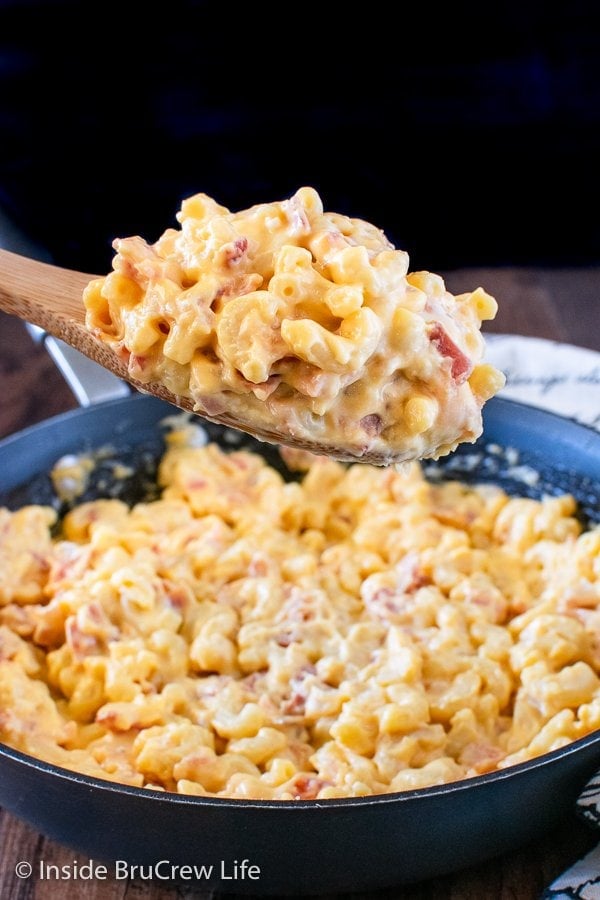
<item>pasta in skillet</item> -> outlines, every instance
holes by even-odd
[[[115,241],[114,272],[90,283],[84,294],[87,326],[127,362],[129,377],[141,384],[158,381],[177,397],[191,400],[196,411],[210,418],[228,417],[228,421],[263,438],[320,449],[352,462],[367,456],[383,463],[444,455],[463,441],[474,441],[482,431],[481,407],[505,382],[500,372],[482,361],[484,348],[480,322],[495,317],[497,302],[482,289],[454,297],[439,276],[426,272],[408,273],[408,254],[395,249],[379,229],[363,221],[324,211],[318,193],[303,187],[288,201],[261,204],[234,214],[202,193],[185,200],[178,216],[182,229],[168,229],[153,246],[136,236]]]
[[[66,517],[59,538],[50,536],[55,512],[35,505],[0,515],[0,739],[10,746],[72,770],[131,785],[203,796],[281,800],[350,797],[406,790],[450,782],[520,762],[566,744],[600,726],[600,567],[600,531],[581,533],[572,498],[511,499],[498,488],[426,483],[416,463],[405,472],[360,465],[346,467],[324,458],[289,460],[309,468],[300,481],[287,483],[256,454],[238,451],[227,454],[214,445],[191,447],[176,432],[160,467],[161,499],[129,508],[114,499],[77,505]]]

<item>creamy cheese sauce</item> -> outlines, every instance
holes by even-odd
[[[115,241],[114,273],[90,283],[84,295],[88,327],[127,362],[129,375],[140,383],[161,382],[176,396],[191,399],[197,412],[210,417],[228,413],[245,429],[338,450],[338,458],[357,459],[374,452],[385,462],[434,457],[448,453],[463,441],[474,441],[482,431],[481,407],[503,384],[503,375],[483,361],[482,320],[494,318],[497,302],[482,289],[454,297],[439,276],[426,272],[408,273],[408,254],[395,249],[379,229],[364,221],[324,212],[320,196],[311,188],[301,188],[292,198],[232,213],[202,193],[185,200],[178,216],[182,228],[167,230],[153,246],[136,236]]]
[[[174,435],[160,470],[162,499],[129,508],[114,499],[82,504],[67,514],[59,538],[50,536],[56,513],[34,505],[12,513],[0,509],[0,740],[13,747],[66,768],[118,782],[187,794],[280,800],[346,797],[393,792],[454,781],[521,762],[561,746],[600,727],[600,531],[581,532],[572,497],[512,500],[498,488],[427,483],[416,463],[399,471],[362,465],[344,467],[328,459],[285,452],[291,466],[307,472],[299,483],[288,483],[259,456],[239,450],[226,455],[214,445],[190,446],[190,430]]]

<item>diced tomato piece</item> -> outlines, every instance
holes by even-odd
[[[442,326],[438,322],[430,329],[430,339],[440,354],[451,359],[451,374],[457,383],[463,383],[468,377],[472,370],[473,366],[471,361],[459,348],[452,340]]]

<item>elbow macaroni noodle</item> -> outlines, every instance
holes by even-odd
[[[462,441],[473,441],[481,432],[481,406],[503,385],[503,375],[483,361],[482,320],[494,318],[497,302],[482,289],[453,297],[440,277],[427,272],[408,273],[408,254],[394,249],[382,232],[365,221],[325,212],[319,195],[311,188],[301,188],[290,200],[264,204],[233,214],[202,193],[185,200],[178,217],[182,229],[168,229],[152,247],[138,236],[115,241],[114,272],[90,283],[84,294],[87,326],[127,362],[130,377],[142,383],[158,380],[177,396],[191,399],[196,411],[209,417],[229,413],[247,430],[288,437],[295,441],[342,450],[351,461],[372,452],[386,460],[436,457],[452,450]]]
[[[59,538],[50,536],[56,515],[48,508],[32,506],[0,513],[0,738],[10,746],[72,770],[131,785],[203,796],[284,800],[347,797],[401,791],[454,781],[524,761],[577,739],[600,726],[600,531],[581,533],[572,498],[511,499],[498,488],[426,483],[416,463],[403,472],[358,465],[345,468],[331,460],[286,453],[289,463],[309,466],[300,483],[287,483],[257,455],[240,451],[225,454],[214,445],[193,448],[174,436],[160,467],[161,499],[129,508],[114,499],[81,504],[66,515]]]

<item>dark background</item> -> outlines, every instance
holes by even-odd
[[[0,208],[34,239],[48,247],[57,263],[100,273],[110,266],[112,237],[138,233],[153,241],[173,220],[182,197],[201,190],[232,208],[285,197],[305,183],[321,191],[326,208],[372,220],[411,255],[413,268],[447,269],[472,265],[580,265],[600,262],[600,231],[597,188],[600,141],[600,41],[593,3],[518,3],[463,5],[362,4],[254,5],[165,0],[160,4],[136,3],[0,2]]]

